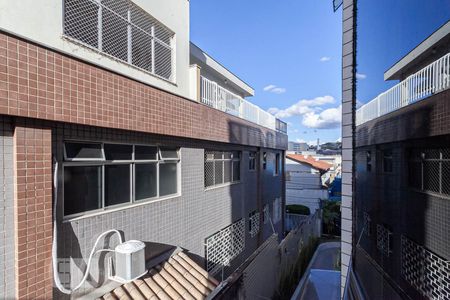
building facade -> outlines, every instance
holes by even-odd
[[[349,209],[342,212],[342,289],[344,297],[350,299],[447,299],[450,294],[450,271],[448,263],[450,256],[448,229],[449,210],[448,153],[450,126],[448,119],[448,109],[450,81],[450,7],[448,2],[436,0],[427,2],[415,1],[396,3],[389,1],[343,1],[344,54],[343,59],[343,99],[351,102],[348,119],[343,114],[343,205]],[[345,138],[347,134],[352,150],[346,155]],[[346,180],[346,172],[351,173]]]
[[[46,0],[14,2],[0,0],[0,145],[1,149],[0,230],[0,298],[68,298],[53,286],[56,275],[66,289],[75,287],[82,279],[95,239],[106,230],[118,229],[126,240],[134,239],[177,246],[189,251],[210,273],[221,279],[233,270],[274,232],[283,235],[284,179],[284,152],[287,147],[286,125],[243,98],[253,94],[253,89],[189,41],[189,0],[149,1]],[[108,278],[108,253],[95,257],[87,281],[71,296],[87,296],[94,291],[109,288],[112,282]],[[104,247],[113,248],[119,242],[115,236],[107,236],[103,241]],[[231,232],[232,240],[219,238],[224,231]],[[57,262],[58,275],[52,272],[52,260]],[[234,251],[228,251],[232,242]]]

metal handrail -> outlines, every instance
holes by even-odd
[[[284,133],[287,133],[287,124],[259,107],[239,96],[224,88],[213,81],[201,76],[201,103],[254,123],[264,127]]]
[[[386,91],[382,93],[372,100],[359,108],[356,112],[356,124],[357,126],[416,102],[417,102],[437,93],[450,88],[450,53],[447,54],[420,70]]]

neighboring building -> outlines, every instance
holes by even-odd
[[[291,151],[296,153],[300,153],[303,151],[308,151],[309,147],[310,146],[306,143],[302,142],[297,142],[289,141],[288,144],[288,151]]]
[[[116,228],[125,238],[180,247],[213,276],[220,279],[230,273],[273,233],[283,234],[285,193],[284,170],[284,153],[287,147],[286,124],[243,98],[254,94],[252,88],[189,41],[189,0],[146,1],[140,0],[74,0],[12,1],[0,0],[0,186],[0,298],[34,299],[64,297],[54,286],[54,278],[59,278],[65,288],[74,288],[81,280],[96,238],[105,231]],[[86,283],[73,295],[86,296],[93,292],[105,294],[118,284],[108,279],[110,253],[95,254]],[[116,236],[107,236],[98,246],[113,249],[118,242]],[[52,255],[53,225],[57,232],[56,254]],[[51,272],[52,258],[57,258],[58,273]]]
[[[450,295],[450,223],[450,161],[450,34],[450,3],[446,1],[408,1],[395,4],[391,1],[359,1],[343,0],[343,118],[342,253],[342,290],[347,299],[448,299]],[[356,110],[356,100],[366,103]]]
[[[296,154],[287,154],[286,159],[286,204],[300,204],[309,207],[311,213],[313,213],[320,208],[320,200],[329,198],[327,189],[322,182],[322,178],[332,166],[326,162],[318,160],[313,157]]]

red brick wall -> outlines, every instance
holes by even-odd
[[[18,299],[41,299],[52,298],[51,246],[52,242],[52,172],[51,149],[51,130],[26,124],[20,124],[15,127],[14,139],[16,183],[15,197],[16,235],[16,295]]]
[[[55,52],[5,34],[0,33],[0,114],[19,116],[105,127],[223,142],[275,148],[287,148],[287,136],[189,100],[168,93]]]

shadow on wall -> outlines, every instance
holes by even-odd
[[[414,193],[410,183],[410,175],[419,170],[413,168],[411,161],[411,150],[432,147],[442,144],[438,139],[437,144],[430,143],[432,138],[427,138],[430,134],[431,108],[426,105],[418,109],[409,108],[399,113],[386,116],[380,119],[376,119],[357,128],[356,141],[356,172],[355,177],[356,187],[354,211],[357,231],[352,240],[360,242],[355,249],[354,269],[368,297],[376,299],[396,299],[413,296],[418,299],[422,297],[410,284],[405,281],[402,272],[402,235],[423,246],[430,239],[433,232],[429,232],[430,224],[430,196],[423,193]]]

